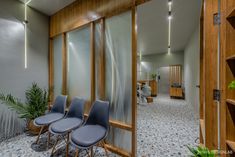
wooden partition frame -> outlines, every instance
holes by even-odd
[[[62,68],[62,74],[63,72],[62,76],[63,74],[62,79],[62,93],[63,95],[67,95],[67,33],[63,33],[62,36],[62,65],[63,63]]]
[[[67,53],[66,36],[67,32],[77,29],[85,25],[90,24],[91,37],[90,35],[91,41],[91,53],[91,104],[95,99],[95,61],[95,41],[94,43],[95,35],[94,31],[95,29],[95,22],[100,20],[101,28],[101,43],[100,54],[99,58],[101,63],[99,67],[101,71],[99,80],[100,92],[99,90],[101,99],[105,99],[105,56],[104,52],[105,50],[104,46],[105,42],[105,36],[104,34],[105,30],[105,26],[104,22],[106,17],[117,15],[126,11],[131,11],[132,23],[132,61],[132,105],[132,123],[131,125],[123,123],[118,121],[110,120],[110,126],[132,132],[131,142],[132,146],[130,147],[132,148],[131,152],[128,152],[112,145],[106,143],[107,148],[111,151],[119,155],[124,156],[136,156],[136,129],[137,101],[136,89],[137,79],[137,27],[136,6],[151,0],[129,0],[125,1],[113,0],[103,0],[97,5],[98,2],[93,0],[80,0],[75,2],[61,10],[50,18],[50,39],[49,62],[49,86],[51,89],[54,85],[53,79],[54,81],[53,44],[53,38],[58,35],[62,34],[63,38],[63,45],[62,49],[63,51],[62,55],[63,65],[63,74],[62,79],[63,85],[62,94],[67,94]],[[83,19],[83,21],[75,24],[71,24],[75,21],[71,19],[74,15],[69,16],[70,12],[75,13],[71,11],[72,7],[75,11],[78,6],[79,2],[83,5],[88,4],[92,6],[90,9],[96,10],[95,7],[104,5],[108,1],[110,6],[115,5],[111,9],[107,11],[103,10],[102,16],[87,21]],[[62,26],[67,22],[62,21],[66,18],[70,19],[70,26],[66,25],[66,27]],[[85,16],[88,13],[86,9],[78,13]],[[54,98],[53,92],[50,92],[50,100],[52,101]],[[83,7],[83,6],[79,6],[79,8]],[[84,115],[87,116],[87,114]]]
[[[137,17],[136,6],[134,6],[131,11],[132,17],[132,156],[135,157],[136,155],[137,133],[136,133],[137,131],[137,95],[136,93],[137,89]]]
[[[203,0],[201,9],[200,24],[200,87],[199,85],[200,91],[200,124],[199,128],[200,128],[199,132],[200,140],[200,144],[204,145],[205,141],[205,54],[203,50],[205,49],[203,48],[204,42],[204,8],[204,0]]]
[[[200,110],[201,114],[201,130],[205,131],[205,135],[201,134],[201,142],[205,142],[203,144],[210,149],[217,149],[220,143],[221,156],[235,156],[235,114],[231,112],[230,108],[232,105],[234,108],[235,101],[235,91],[228,89],[228,85],[230,81],[234,80],[235,76],[233,75],[232,70],[228,65],[231,58],[235,64],[235,29],[231,24],[229,18],[235,18],[235,0],[221,0],[221,6],[217,0],[203,0],[204,4],[203,16],[202,20],[203,24],[201,31],[201,35],[203,35],[201,43],[201,52],[204,54],[201,54],[201,61],[204,63],[201,63],[201,74],[203,74],[203,77],[201,77],[201,83],[204,87],[204,91],[201,90],[201,96],[203,99],[203,103]],[[220,123],[220,140],[218,143],[218,123],[217,106],[216,102],[213,98],[213,90],[217,88],[217,81],[220,82],[220,115],[219,119]],[[217,13],[220,8],[221,13],[220,20],[221,18],[220,30],[219,25],[215,24],[213,20],[213,16]],[[220,77],[218,81],[217,79],[217,67],[218,63],[220,66]],[[217,62],[218,48],[220,48],[220,63]],[[228,154],[232,152],[227,150],[232,150],[233,154]],[[218,47],[218,42],[220,40],[220,44]],[[231,109],[235,112],[235,108]],[[219,31],[220,33],[220,39],[219,37]]]
[[[48,77],[49,81],[49,99],[48,108],[50,111],[50,105],[53,105],[51,104],[54,99],[54,90],[51,89],[54,87],[54,62],[53,57],[54,59],[53,48],[53,40],[54,39],[50,38],[49,43],[49,52],[48,59],[49,63],[48,65],[49,71],[48,69],[49,75],[48,73],[49,79]]]
[[[151,0],[78,0],[64,8],[59,11],[50,17],[50,36],[51,38],[58,35],[72,30],[94,21],[104,18],[110,17],[132,9],[132,7],[143,4],[144,3],[149,1]]]

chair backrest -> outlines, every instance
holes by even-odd
[[[93,105],[90,111],[88,118],[86,122],[86,126],[88,124],[96,125],[100,125],[106,128],[107,130],[109,127],[109,102],[105,101],[96,100]]]
[[[72,102],[71,102],[69,110],[66,116],[67,117],[75,117],[83,120],[84,118],[84,114],[83,116],[84,112],[84,108],[86,101],[83,99],[76,97],[74,98],[73,98]]]
[[[55,113],[55,112],[64,114],[65,113],[65,109],[67,100],[67,96],[61,95],[59,96],[57,96],[54,102],[54,105],[52,107],[51,112]]]

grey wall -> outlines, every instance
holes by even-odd
[[[174,52],[169,55],[166,53],[156,54],[152,55],[148,55],[142,56],[141,63],[141,67],[139,61],[140,61],[138,57],[138,69],[137,67],[138,72],[141,70],[142,71],[141,74],[139,72],[137,76],[142,78],[140,79],[144,79],[148,76],[146,76],[146,72],[149,71],[150,75],[152,73],[156,73],[157,69],[161,67],[166,67],[170,65],[174,65],[179,64],[183,67],[184,63],[184,52]]]
[[[142,61],[145,62],[150,62],[154,64],[154,68],[165,67],[171,65],[179,64],[184,65],[184,52],[175,52],[168,55],[167,53],[163,53],[151,55],[148,55],[142,56]]]
[[[158,68],[158,71],[160,76],[160,80],[158,82],[158,93],[161,94],[169,94],[169,89],[170,85],[169,78],[169,70],[170,70],[169,66],[167,67],[162,67]]]
[[[199,116],[199,89],[195,86],[198,85],[199,85],[200,71],[200,41],[199,26],[198,26],[192,35],[185,49],[184,58],[185,63],[184,66],[185,73],[184,77],[185,81],[185,92],[186,100],[188,104],[192,105],[193,108],[197,117]]]
[[[24,67],[24,27],[22,23],[24,19],[24,4],[16,0],[0,0],[0,92],[9,93],[19,98],[24,101],[25,97],[24,92],[31,84],[34,81],[38,83],[41,87],[47,88],[48,84],[48,55],[49,23],[49,18],[46,16],[32,9],[28,9],[28,67],[26,70]],[[10,137],[17,133],[21,133],[24,128],[24,123],[22,120],[18,119],[16,114],[8,109],[4,104],[0,104],[0,140],[4,137]],[[9,130],[13,130],[10,133]]]

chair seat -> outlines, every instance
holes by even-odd
[[[67,133],[67,132],[80,126],[82,122],[82,120],[78,118],[71,118],[73,117],[69,118],[62,119],[52,124],[51,123],[50,129],[52,132],[53,133],[62,134]]]
[[[57,121],[63,118],[64,116],[64,114],[60,113],[51,113],[47,114],[43,116],[36,118],[34,121],[35,124],[40,126],[41,125],[47,125]]]
[[[99,125],[86,125],[80,128],[79,128],[72,132],[71,137],[72,142],[81,147],[89,147],[95,144],[105,137],[106,133],[106,129],[103,127]]]

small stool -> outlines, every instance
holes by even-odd
[[[151,97],[147,97],[147,103],[152,103],[153,102],[153,98]]]

